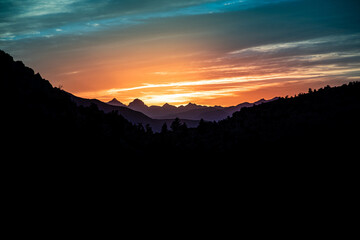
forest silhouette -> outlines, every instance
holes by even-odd
[[[84,156],[101,156],[117,154],[135,157],[142,156],[185,157],[195,157],[199,158],[219,156],[233,156],[230,158],[241,158],[241,156],[276,156],[277,154],[293,156],[309,156],[313,154],[329,151],[339,152],[354,148],[358,145],[360,116],[360,82],[353,82],[335,87],[326,86],[319,89],[309,89],[307,93],[301,93],[296,96],[280,98],[271,102],[243,108],[226,119],[216,122],[201,120],[197,128],[190,128],[177,117],[170,125],[164,123],[160,132],[154,132],[149,125],[132,124],[117,112],[104,113],[94,103],[87,107],[75,105],[69,93],[52,85],[20,61],[14,61],[10,55],[0,50],[0,72],[2,91],[2,116],[3,120],[2,135],[6,142],[5,147],[13,146],[27,153],[50,151],[54,153]]]

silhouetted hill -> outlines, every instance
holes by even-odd
[[[323,151],[324,156],[331,152],[338,154],[342,150],[344,154],[358,145],[358,139],[360,132],[360,82],[354,82],[338,87],[327,87],[316,90],[310,89],[308,93],[288,98],[283,98],[249,107],[243,107],[231,117],[218,122],[211,122],[201,121],[197,129],[189,129],[186,136],[169,132],[167,141],[169,150],[176,141],[176,148],[186,149],[190,152],[213,153],[231,155],[239,157],[249,154],[255,156],[263,155],[268,156],[284,156],[287,152],[289,157],[303,157],[307,154],[318,154]]]
[[[50,83],[32,70],[24,65],[21,61],[14,61],[11,56],[0,50],[0,78],[3,91],[2,96],[2,117],[3,121],[2,128],[2,135],[9,146],[25,148],[29,153],[38,149],[39,154],[43,151],[55,151],[56,149],[62,153],[72,151],[75,153],[83,152],[83,155],[100,153],[98,152],[104,146],[114,147],[114,142],[118,150],[125,150],[130,151],[139,147],[140,141],[137,139],[145,134],[145,130],[137,127],[115,112],[106,114],[97,107],[97,104],[90,104],[86,107],[78,106],[73,102],[70,94],[58,88],[52,87]]]

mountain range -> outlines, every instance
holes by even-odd
[[[186,106],[182,105],[178,107],[166,103],[162,106],[147,106],[142,100],[138,99],[133,100],[128,106],[120,102],[115,98],[106,103],[116,107],[127,107],[131,109],[142,113],[153,119],[174,119],[177,117],[181,119],[195,120],[216,121],[222,120],[228,117],[232,116],[233,113],[239,110],[244,107],[250,107],[256,105],[273,101],[278,99],[278,97],[269,100],[261,99],[253,103],[245,102],[239,104],[235,106],[226,107],[218,106],[207,106],[199,105],[192,103],[188,103]]]
[[[108,102],[103,102],[97,99],[88,99],[79,97],[72,94],[68,93],[74,103],[75,103],[79,106],[88,107],[92,104],[95,104],[102,112],[107,113],[116,112],[121,115],[126,119],[134,124],[141,124],[144,126],[149,125],[154,132],[159,132],[164,123],[169,127],[175,118],[179,118],[182,123],[186,123],[187,127],[193,128],[198,126],[200,120],[202,119],[206,121],[219,121],[231,116],[235,112],[245,107],[249,107],[276,100],[278,98],[274,98],[269,100],[262,99],[256,102],[252,103],[245,102],[232,107],[210,106],[204,106],[191,103],[184,106],[182,105],[178,107],[171,105],[167,103],[162,106],[147,106],[142,100],[138,99],[133,100],[128,106],[122,103],[115,98]]]
[[[164,124],[165,123],[169,127],[175,118],[154,119],[141,112],[126,106],[126,105],[122,104],[115,99],[111,100],[112,104],[106,103],[96,99],[89,99],[78,97],[69,93],[70,96],[73,102],[79,106],[88,107],[94,104],[98,107],[98,109],[106,113],[116,112],[132,123],[135,124],[140,124],[144,126],[150,126],[154,132],[159,132]],[[199,123],[199,120],[185,119],[181,119],[181,122],[186,124],[189,127],[197,127]]]
[[[253,103],[244,102],[235,106],[228,107],[216,106],[204,106],[191,103],[184,106],[182,105],[178,107],[171,105],[167,103],[162,106],[147,106],[141,99],[135,99],[127,105],[123,104],[115,98],[108,102],[103,102],[96,99],[89,99],[78,97],[69,93],[68,93],[73,101],[79,106],[89,107],[91,104],[95,104],[99,109],[105,113],[117,112],[129,121],[135,124],[141,124],[144,126],[149,125],[154,132],[159,132],[165,122],[169,127],[175,118],[179,118],[182,123],[186,123],[187,127],[193,128],[198,126],[200,120],[202,119],[206,121],[219,121],[231,116],[235,112],[245,107],[249,107],[273,101],[279,98],[278,97],[269,100],[261,99]]]

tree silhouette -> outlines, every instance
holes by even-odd
[[[146,133],[149,134],[153,134],[153,131],[150,125],[151,124],[146,124],[145,129],[146,129]]]
[[[188,128],[186,123],[184,122],[180,127],[182,131],[186,131]]]
[[[165,124],[163,124],[161,129],[161,133],[164,134],[168,132],[168,128],[166,122],[163,123]]]
[[[179,118],[177,117],[171,124],[170,128],[171,128],[173,132],[176,132],[180,130],[181,123]]]
[[[145,131],[144,127],[142,123],[138,123],[136,126],[136,127],[139,131],[144,132]]]

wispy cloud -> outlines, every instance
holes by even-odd
[[[197,101],[198,99],[207,100],[215,99],[221,97],[227,97],[236,96],[241,93],[244,92],[252,91],[263,88],[279,86],[284,83],[276,82],[271,82],[267,83],[263,83],[254,85],[248,85],[233,87],[226,87],[213,90],[199,91],[195,91],[191,89],[182,89],[178,91],[182,93],[180,93],[165,91],[160,94],[158,93],[153,93],[147,94],[141,97],[145,102],[149,104],[160,105],[164,103],[169,103],[177,105],[186,103],[188,102]]]
[[[272,74],[274,75],[260,76],[239,77],[227,78],[218,79],[202,80],[193,81],[173,82],[168,83],[150,84],[145,84],[141,86],[134,87],[128,88],[116,88],[107,90],[108,95],[109,94],[115,94],[120,92],[138,90],[142,89],[157,88],[181,87],[186,87],[186,86],[190,87],[197,86],[218,85],[223,84],[221,85],[228,84],[235,84],[247,82],[251,82],[262,81],[272,79],[276,79],[289,78],[283,76],[279,74]]]
[[[18,18],[37,17],[46,15],[64,13],[70,12],[72,11],[71,6],[71,4],[75,3],[77,0],[44,0],[36,0],[34,1],[27,1],[22,4],[24,5],[19,5],[23,10],[22,14],[17,15],[17,19]]]
[[[330,70],[328,66],[315,66],[311,68],[303,69],[300,71],[294,71],[291,73],[282,74],[284,73],[276,73],[261,75],[256,75],[237,77],[205,80],[189,81],[178,82],[162,83],[154,84],[146,83],[140,86],[133,87],[127,88],[115,88],[107,90],[106,93],[110,95],[113,94],[118,94],[122,92],[132,91],[137,90],[143,90],[157,88],[170,88],[187,87],[192,88],[196,86],[223,85],[222,86],[230,85],[230,87],[235,87],[239,84],[243,84],[245,83],[257,85],[259,84],[255,82],[277,81],[281,81],[285,79],[306,79],[319,77],[332,76],[342,75],[347,73],[360,72],[360,64],[358,68],[348,68],[348,69],[339,67],[339,69],[332,65]],[[230,90],[226,90],[227,93]],[[234,89],[237,91],[237,88]]]
[[[354,43],[355,40],[359,42],[360,34],[350,34],[348,35],[341,35],[329,36],[302,41],[298,41],[281,43],[276,43],[257,46],[233,51],[229,52],[230,55],[240,55],[244,56],[249,55],[265,53],[275,53],[280,51],[299,50],[303,51],[305,49],[316,49],[320,47],[322,48],[326,47],[328,48],[334,45],[340,45],[342,46],[347,43]]]
[[[243,10],[269,4],[283,2],[294,1],[296,0],[277,0],[269,1],[265,0],[257,1],[244,0],[240,1],[218,0],[219,1],[206,0],[193,1],[187,4],[181,1],[154,1],[153,9],[145,6],[141,12],[142,3],[138,5],[140,10],[136,11],[126,11],[126,7],[134,5],[126,1],[122,4],[118,4],[117,1],[107,1],[101,4],[88,0],[79,1],[73,0],[30,0],[21,5],[19,13],[12,16],[9,21],[24,22],[12,28],[11,37],[7,36],[0,36],[0,40],[4,41],[25,39],[42,37],[50,35],[55,36],[83,33],[90,33],[108,29],[114,27],[130,27],[136,25],[143,24],[152,19],[167,18],[228,12]],[[29,31],[27,21],[30,18],[36,24],[37,30],[42,34],[36,35],[28,34]],[[64,17],[58,16],[55,22],[52,17],[50,21],[54,23],[52,28],[45,27],[49,24],[43,19],[48,15],[54,15],[63,13]],[[88,17],[85,19],[78,17],[84,15],[83,11],[90,15],[95,14],[100,11],[101,15],[97,17],[96,23]],[[162,10],[155,6],[157,2],[166,6]],[[62,28],[62,32],[57,30]],[[115,13],[118,8],[118,14]],[[63,22],[67,22],[64,26]]]

